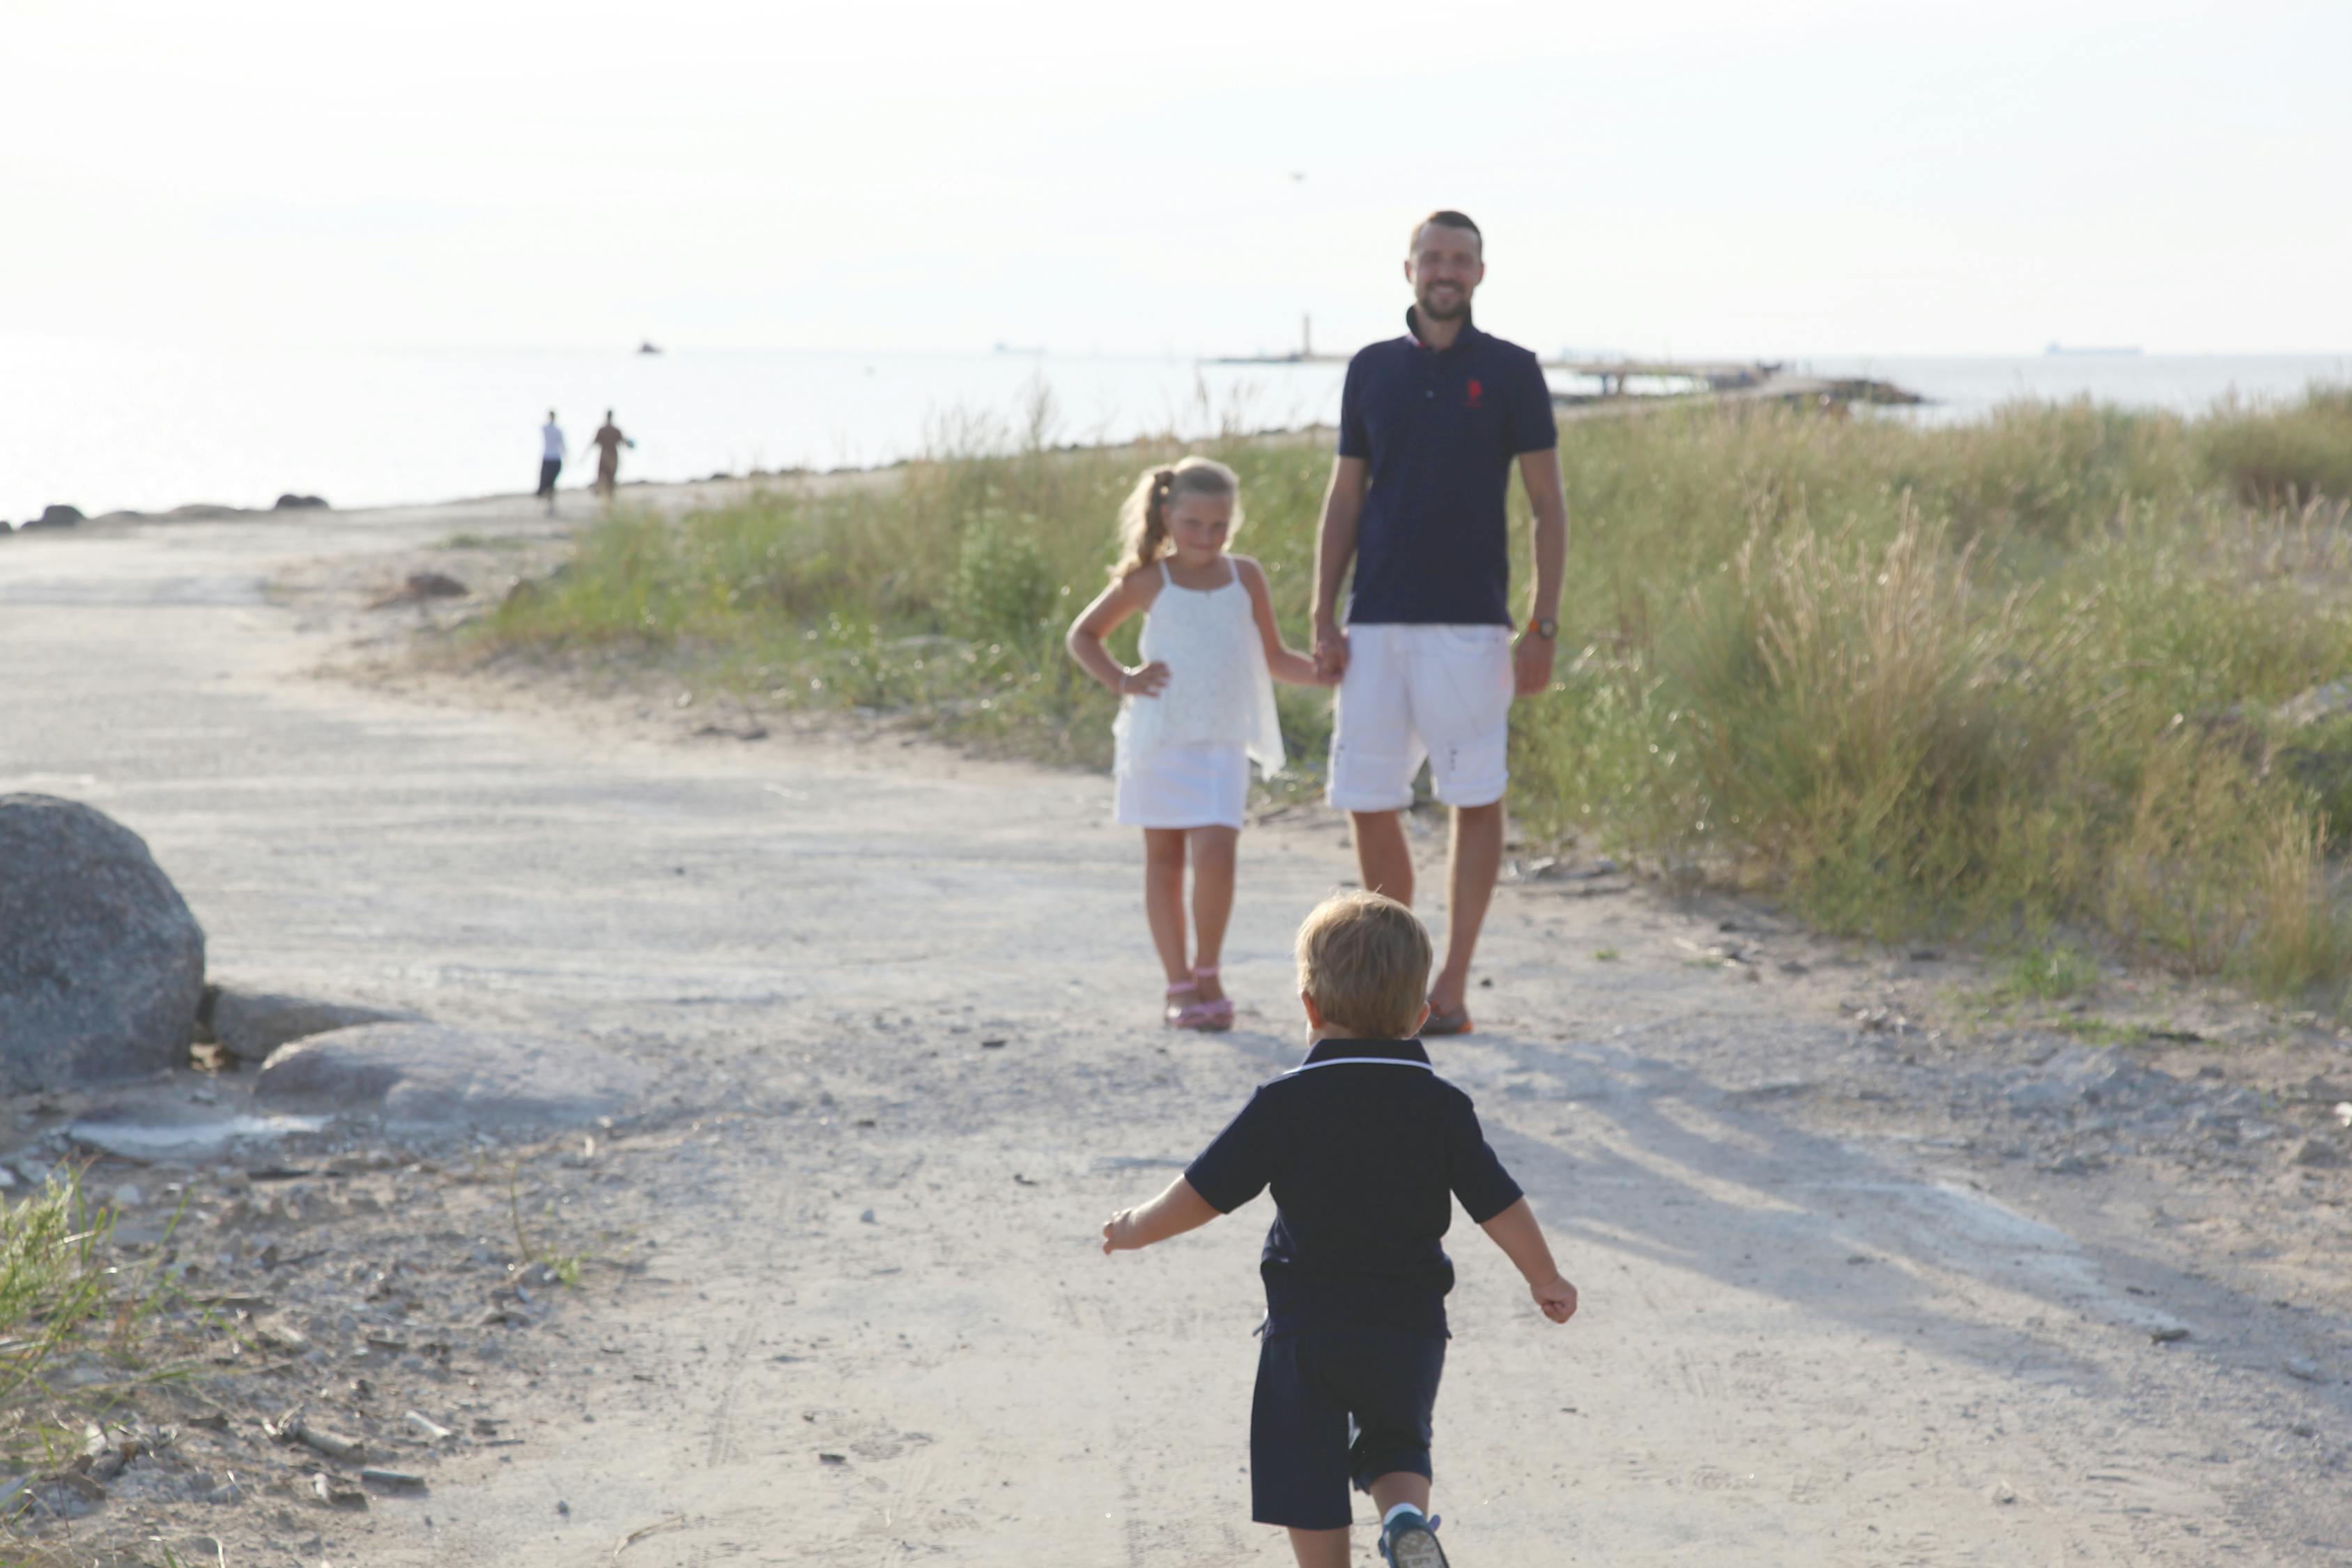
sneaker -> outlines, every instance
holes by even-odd
[[[1433,1532],[1438,1521],[1416,1512],[1399,1513],[1382,1531],[1378,1546],[1382,1558],[1392,1568],[1448,1568],[1448,1561]]]

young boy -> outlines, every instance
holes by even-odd
[[[1423,927],[1404,905],[1369,891],[1332,897],[1309,914],[1297,938],[1297,979],[1313,1044],[1302,1066],[1265,1085],[1183,1175],[1143,1207],[1118,1212],[1103,1227],[1104,1252],[1139,1248],[1195,1228],[1273,1188],[1277,1211],[1261,1257],[1268,1308],[1251,1419],[1253,1518],[1286,1527],[1299,1568],[1348,1568],[1350,1479],[1383,1513],[1380,1552],[1392,1568],[1446,1568],[1429,1512],[1431,1416],[1448,1335],[1443,1301],[1454,1276],[1441,1244],[1455,1198],[1514,1261],[1547,1318],[1563,1323],[1576,1311],[1577,1290],[1560,1277],[1528,1202],[1485,1141],[1469,1097],[1435,1075],[1416,1034],[1426,1018],[1431,945]]]

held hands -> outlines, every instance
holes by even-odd
[[[1315,627],[1312,655],[1321,684],[1337,686],[1343,676],[1349,661],[1349,650],[1347,637],[1335,622],[1318,620]]]
[[[1555,639],[1545,638],[1532,630],[1521,632],[1513,650],[1515,698],[1528,698],[1540,694],[1549,689],[1552,679],[1557,646]]]
[[[1531,1295],[1546,1317],[1555,1323],[1566,1323],[1577,1310],[1579,1298],[1576,1287],[1555,1274],[1549,1281],[1530,1285]]]
[[[1155,698],[1165,688],[1170,677],[1169,668],[1163,661],[1154,661],[1137,669],[1122,671],[1117,689],[1120,694]]]

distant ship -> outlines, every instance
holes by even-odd
[[[2070,346],[2053,342],[2045,348],[2045,355],[2072,357],[2089,356],[2126,357],[2141,355],[2142,350],[2137,346]]]
[[[1002,355],[1042,356],[1047,352],[1043,345],[1017,345],[1000,341],[994,343],[992,353]]]
[[[641,355],[658,355],[664,352],[649,340],[642,342],[636,353]]]

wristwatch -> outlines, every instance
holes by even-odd
[[[1558,624],[1556,617],[1542,617],[1530,621],[1528,629],[1546,641],[1557,640]]]

